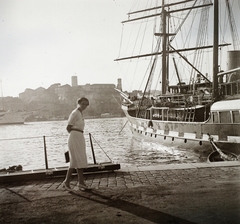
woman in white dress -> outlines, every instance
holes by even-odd
[[[78,102],[78,107],[74,110],[72,112],[69,117],[68,122],[67,130],[70,134],[68,140],[68,146],[69,150],[70,162],[69,168],[65,179],[63,183],[63,187],[68,190],[71,190],[70,186],[71,176],[75,168],[76,170],[77,168],[78,178],[78,185],[80,190],[84,190],[89,188],[84,184],[83,169],[83,168],[87,167],[87,161],[86,150],[85,141],[83,133],[84,127],[84,121],[82,111],[86,109],[89,104],[89,102],[87,98],[81,97],[83,98],[78,99],[77,104]]]

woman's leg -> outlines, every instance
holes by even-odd
[[[82,167],[80,170],[78,167],[77,171],[78,175],[78,180],[79,184],[85,185],[84,180],[83,171]]]
[[[67,172],[67,174],[64,182],[65,182],[68,187],[70,186],[71,177],[74,170],[74,168],[69,168]]]

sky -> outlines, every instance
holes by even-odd
[[[134,42],[137,40],[144,53],[150,53],[153,33],[151,28],[137,22],[141,27],[142,31],[135,30],[136,39],[130,40],[134,28],[136,24],[130,25],[122,25],[122,21],[127,20],[127,13],[133,10],[154,7],[157,3],[161,4],[162,0],[0,0],[0,97],[12,96],[16,97],[27,88],[36,89],[40,87],[48,88],[52,84],[59,83],[62,85],[71,84],[71,76],[77,76],[79,85],[102,83],[106,83],[117,84],[117,79],[122,77],[123,85],[123,90],[131,91],[131,90],[144,88],[144,75],[146,80],[149,62],[150,59],[144,58],[137,60],[130,60],[133,66],[129,67],[129,62],[117,62],[113,61],[120,56],[126,56],[135,55],[131,48],[135,48],[136,52],[140,53]],[[145,42],[147,48],[145,49],[140,38],[141,34],[146,39],[146,35],[151,35]],[[235,10],[239,20],[239,13],[240,3],[235,0]],[[124,46],[123,41],[127,41],[126,48]],[[205,66],[208,70],[210,66]],[[183,75],[185,72],[183,66]]]
[[[117,79],[121,77],[121,73],[116,62],[114,62],[118,55],[122,29],[121,21],[127,18],[126,14],[128,13],[134,1],[132,0],[20,0],[0,0],[0,79],[2,83],[2,94],[4,97],[9,96],[17,96],[27,88],[35,89],[41,86],[47,88],[54,83],[71,84],[71,76],[77,76],[79,85],[99,83],[110,83],[117,84]]]

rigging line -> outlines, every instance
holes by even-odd
[[[139,51],[139,55],[141,52],[142,48],[145,36],[147,27],[147,25],[148,19],[145,24],[145,28],[142,40],[141,45]]]
[[[133,9],[134,8],[135,8],[138,2],[139,5],[139,1],[137,0],[134,1],[136,2],[133,2],[131,8],[130,6],[129,14]]]
[[[132,46],[132,42],[130,43],[131,38],[132,39],[133,28],[133,24],[132,23],[131,28],[130,35],[129,35],[127,43],[125,50],[126,51],[131,44]]]
[[[124,74],[124,79],[125,81],[126,77],[128,74],[130,66],[130,62],[128,62],[126,72],[124,73],[125,75]],[[130,85],[129,87],[131,88]],[[120,65],[119,64],[119,66],[120,66]]]
[[[190,66],[194,67],[185,57],[174,48],[170,45],[171,48],[176,51],[176,53],[184,59]],[[202,74],[196,67],[195,70],[202,76],[204,76],[202,77],[206,79],[206,82],[207,80],[210,84],[211,83],[209,79]]]
[[[223,40],[225,36],[225,35],[227,32],[226,31],[228,26],[227,15],[227,10],[225,7],[224,13],[225,11],[223,22],[224,23],[223,28],[223,32],[222,30],[222,26],[220,26],[220,30],[222,31]],[[220,4],[219,8],[220,7],[220,11],[222,11],[222,7],[221,6],[223,4]],[[221,18],[222,17],[218,18],[221,19]]]
[[[235,25],[235,20],[233,14],[231,6],[229,2],[229,0],[225,0],[227,8],[228,16],[230,25],[230,29],[232,37],[234,50],[235,50],[239,49],[240,45],[239,36],[238,38],[236,23]]]
[[[156,30],[157,24],[157,17],[154,18],[153,32],[152,46],[152,49],[151,49],[153,53],[154,45],[154,40],[155,36],[154,33],[155,35],[157,28]],[[156,0],[156,7],[158,5]],[[158,42],[159,37],[157,40]]]
[[[127,120],[121,129],[118,134],[120,134],[125,127],[128,122],[128,120]]]
[[[200,16],[200,23],[197,38],[196,45],[197,47],[202,46],[204,46],[206,41],[206,30],[208,22],[209,14],[209,8],[207,9],[203,9]],[[200,49],[196,51],[196,54],[194,54],[193,65],[199,69],[203,67],[200,66],[202,65],[201,61],[203,60],[203,51],[204,50]],[[196,78],[196,73],[194,73],[193,67],[192,70],[193,84],[195,83],[194,81]],[[204,3],[206,2],[205,0]]]
[[[197,12],[194,12],[193,15],[193,17],[191,25],[188,33],[185,38],[184,38],[183,37],[182,35],[182,40],[183,38],[184,40],[184,42],[183,46],[186,47],[186,43],[190,43],[192,41],[188,41],[191,40],[191,32],[190,31],[192,30],[193,24],[196,18]]]
[[[204,30],[202,40],[202,44],[200,45],[206,45],[207,39],[207,32],[208,28],[209,14],[210,8],[205,9],[206,11],[205,15],[206,13],[206,15],[204,27]],[[203,69],[202,68],[203,64],[203,57],[204,59],[203,54],[203,53],[200,55],[199,68]],[[201,51],[202,53],[203,51],[203,50]]]
[[[139,55],[142,49],[144,38],[146,33],[148,18],[147,21],[145,23],[145,31],[142,33],[144,33],[141,44],[139,51]],[[138,60],[136,65],[134,73],[133,80],[135,80],[136,73],[139,60]],[[139,35],[141,27],[142,27],[143,21],[142,21],[139,29],[137,37],[141,36]],[[135,49],[137,41],[136,40],[133,51],[132,52],[133,55],[133,52]],[[132,80],[131,89],[132,89],[133,82]]]
[[[146,96],[150,97],[152,84],[155,70],[156,66],[156,64],[157,62],[156,62],[151,72],[151,75],[149,81],[147,85],[146,92],[145,94],[149,94]],[[158,61],[157,60],[157,58],[159,57],[155,56],[154,60]]]
[[[160,79],[161,77],[159,74],[157,80],[155,87],[155,95],[156,93],[157,87],[160,82]],[[160,74],[162,73],[162,69],[160,69]]]
[[[192,35],[191,31],[193,28],[193,24],[196,18],[197,14],[197,12],[192,13],[194,14],[193,17],[191,25],[189,31],[185,40],[185,42],[183,46],[185,46],[185,45],[187,42],[190,43],[189,39],[190,41],[191,39],[191,33]],[[191,84],[191,80],[193,79],[192,75],[193,77],[192,73],[191,73],[189,81],[189,85]]]
[[[189,31],[187,35],[183,46],[187,47],[185,45],[187,41],[189,43],[191,40],[191,34],[193,33],[189,32],[192,30],[193,24],[195,20],[196,16],[196,13],[194,13],[194,19],[192,21]],[[190,71],[189,85],[191,84],[192,77],[192,73]],[[187,58],[186,54],[185,57]]]
[[[159,73],[158,77],[157,75],[157,80],[154,90],[156,91],[158,84],[160,83],[161,73]],[[161,45],[160,46],[161,42],[160,40],[158,46],[158,51],[159,49]],[[155,55],[156,61],[158,56],[157,55],[156,56]],[[155,71],[156,66],[155,64],[154,73]],[[162,72],[162,69],[160,69],[160,72]],[[158,39],[161,40],[161,38]],[[157,65],[157,62],[156,63]]]
[[[131,36],[132,38],[133,28],[133,24],[131,24],[130,34],[128,35],[128,39],[126,41],[126,45],[122,51],[123,54],[125,54],[132,44],[133,43],[130,43],[131,38],[132,40]]]
[[[143,32],[143,35],[141,45],[139,50],[139,54],[140,54],[142,49],[145,36],[147,27],[148,19],[147,19],[145,23],[145,28]],[[148,4],[147,2],[146,6],[146,8]],[[139,34],[138,32],[138,36],[141,36]],[[142,21],[141,26],[143,23]],[[151,2],[150,5],[152,4]],[[135,46],[134,47],[135,49]]]
[[[121,48],[122,48],[123,34],[123,30],[124,26],[123,24],[122,29],[121,36],[119,50],[118,57],[120,57]]]
[[[141,84],[140,85],[140,89],[142,87],[143,83],[143,82],[145,79],[147,75],[147,73],[149,69],[151,64],[152,64],[153,58],[152,56],[150,62],[146,71],[143,79],[142,80]],[[161,38],[158,38],[157,43],[155,49],[154,53],[155,52],[158,52],[160,47],[161,42]],[[156,20],[157,19],[153,20],[156,21]]]
[[[111,158],[108,156],[104,149],[100,146],[98,142],[94,137],[92,134],[91,136],[95,141],[97,144],[102,150],[108,158],[110,161],[111,162],[112,162]]]
[[[147,75],[148,69],[149,71],[150,66],[152,63],[153,57],[151,57],[150,63],[149,63],[147,68],[145,72],[145,74],[140,85],[139,89],[141,89],[142,85],[143,85],[143,81],[144,81]]]
[[[150,71],[147,83],[145,87],[143,95],[138,105],[138,109],[136,117],[138,117],[140,112],[140,110],[144,97],[145,94],[147,90],[148,85],[151,80],[152,74],[153,71],[155,66],[157,56],[156,58],[155,56],[153,63],[151,67],[151,71]]]
[[[141,22],[140,25],[137,35],[137,38],[136,38],[134,46],[132,52],[132,56],[133,54],[134,53],[137,42],[139,35],[140,37],[140,32],[143,22]]]
[[[134,75],[133,80],[135,80],[136,72],[137,71],[137,67],[139,60],[137,62],[137,66],[136,64]],[[143,83],[144,78],[145,79],[148,69],[149,69],[149,65],[143,79],[141,84],[140,87],[140,89]],[[142,48],[144,38],[143,36],[142,42],[139,53],[140,53]],[[145,28],[145,34],[146,32],[147,22]],[[150,65],[151,64],[152,58],[150,61]]]
[[[180,22],[180,24],[176,31],[175,30],[176,35],[180,30],[188,17],[192,10],[189,10],[182,22],[181,24]],[[171,43],[176,36],[175,34],[174,36],[172,36],[169,42]],[[193,2],[193,8],[197,2],[197,0],[195,0],[194,4]],[[183,16],[183,11],[182,14]]]
[[[170,20],[171,25],[173,22],[173,30],[175,30],[175,29],[178,25],[175,24],[175,19],[174,18]],[[175,44],[178,50],[179,46],[178,48],[178,42],[175,43]],[[171,43],[171,41],[168,42]],[[175,33],[176,33],[176,32],[175,31]],[[172,40],[173,40],[173,39],[172,38]]]
[[[130,89],[131,91],[132,89],[133,83],[135,79],[137,69],[139,61],[139,58],[136,63],[135,70],[134,68],[134,73],[131,84]]]

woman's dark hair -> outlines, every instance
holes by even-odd
[[[79,105],[84,101],[86,101],[88,104],[89,106],[89,100],[87,98],[83,97],[81,99],[80,97],[77,101],[77,102]]]

